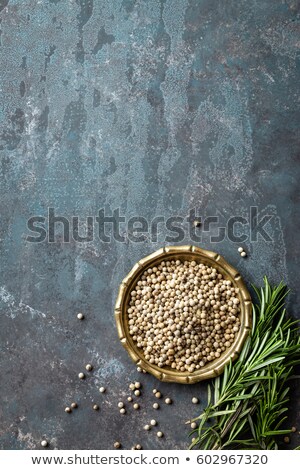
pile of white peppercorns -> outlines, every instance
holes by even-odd
[[[233,343],[236,335],[240,328],[240,310],[238,294],[238,289],[234,288],[230,280],[226,280],[218,270],[202,263],[191,261],[170,260],[164,261],[157,265],[144,271],[131,294],[127,311],[130,334],[137,347],[142,349],[145,358],[149,363],[161,367],[168,367],[183,372],[187,371],[191,373],[217,358]]]

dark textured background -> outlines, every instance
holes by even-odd
[[[247,283],[261,284],[265,273],[273,283],[283,279],[294,292],[290,297],[290,310],[299,318],[299,153],[299,2],[295,0],[98,0],[0,1],[1,104],[0,109],[1,201],[0,360],[1,364],[0,447],[6,449],[40,448],[40,439],[46,437],[55,449],[109,449],[117,438],[127,448],[140,441],[145,448],[186,448],[189,441],[185,420],[200,413],[206,397],[206,385],[183,386],[172,384],[159,384],[152,376],[139,374],[118,341],[113,314],[118,284],[135,262],[164,244],[167,231],[162,226],[156,243],[147,238],[142,242],[133,244],[125,227],[126,244],[115,241],[106,244],[97,239],[87,243],[64,243],[58,235],[54,243],[28,243],[27,219],[34,215],[46,216],[49,205],[66,217],[78,215],[84,232],[86,216],[95,216],[101,207],[109,212],[119,207],[126,217],[141,215],[149,220],[156,216],[186,216],[194,206],[202,216],[219,215],[219,227],[232,215],[248,216],[250,206],[257,206],[261,214],[271,214],[272,218],[266,227],[272,241],[244,242],[249,255],[244,261],[237,253],[237,244],[227,239],[213,244],[207,232],[198,245],[219,252],[242,273]],[[128,382],[139,377],[144,387],[140,411],[120,416],[116,403],[128,394]],[[153,385],[174,398],[174,405],[156,411],[151,409]],[[149,434],[140,429],[154,415],[166,437],[159,441],[152,430]],[[96,368],[87,381],[81,383],[76,376],[88,361]],[[294,391],[291,407],[293,425],[299,417],[299,392]],[[65,414],[63,408],[75,399],[81,406],[71,415]],[[193,395],[201,397],[201,407],[190,404]],[[98,414],[90,409],[93,400],[102,407]],[[76,318],[77,311],[83,311],[87,318],[81,323]],[[107,394],[101,397],[97,389],[101,385],[107,386]],[[183,243],[191,243],[187,233]],[[299,444],[298,434],[292,442]],[[243,228],[249,236],[249,225]]]

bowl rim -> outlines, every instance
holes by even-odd
[[[120,285],[115,306],[115,317],[119,339],[131,358],[135,364],[153,375],[161,381],[168,382],[173,382],[185,384],[190,383],[194,383],[211,378],[216,377],[222,373],[225,367],[231,360],[234,361],[239,355],[251,328],[252,320],[252,301],[248,290],[239,272],[224,259],[220,254],[191,245],[185,245],[183,246],[166,246],[154,252],[138,261],[123,280]],[[241,308],[240,319],[241,317],[241,327],[234,342],[220,357],[206,364],[204,367],[193,372],[179,372],[169,368],[161,368],[146,361],[141,350],[134,343],[129,333],[128,324],[126,320],[128,299],[131,291],[140,277],[141,273],[146,269],[157,264],[162,261],[168,259],[177,259],[198,259],[202,258],[207,264],[216,268],[233,282],[234,287],[239,288],[239,296]]]

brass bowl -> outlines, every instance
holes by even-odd
[[[245,340],[251,327],[251,317],[252,305],[250,295],[240,275],[231,265],[227,263],[223,257],[216,253],[193,246],[166,246],[153,253],[137,262],[129,273],[121,283],[115,307],[115,315],[118,333],[121,342],[136,365],[152,374],[161,381],[183,383],[194,383],[218,376],[223,372],[225,365],[229,363],[230,359],[235,360],[238,356]],[[167,367],[161,368],[146,361],[144,357],[143,352],[135,343],[130,336],[128,324],[127,309],[130,297],[130,292],[133,290],[143,271],[158,264],[162,261],[170,260],[173,259],[187,260],[201,262],[217,269],[226,279],[231,280],[234,287],[239,289],[238,296],[239,296],[241,313],[240,312],[241,327],[232,345],[218,358],[208,363],[203,367],[193,372],[179,372]]]

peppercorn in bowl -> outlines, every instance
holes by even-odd
[[[121,283],[115,309],[115,314],[119,338],[133,360],[137,365],[163,381],[183,383],[193,383],[219,375],[230,360],[236,359],[251,327],[251,298],[239,273],[218,254],[192,246],[167,246],[140,260]]]

